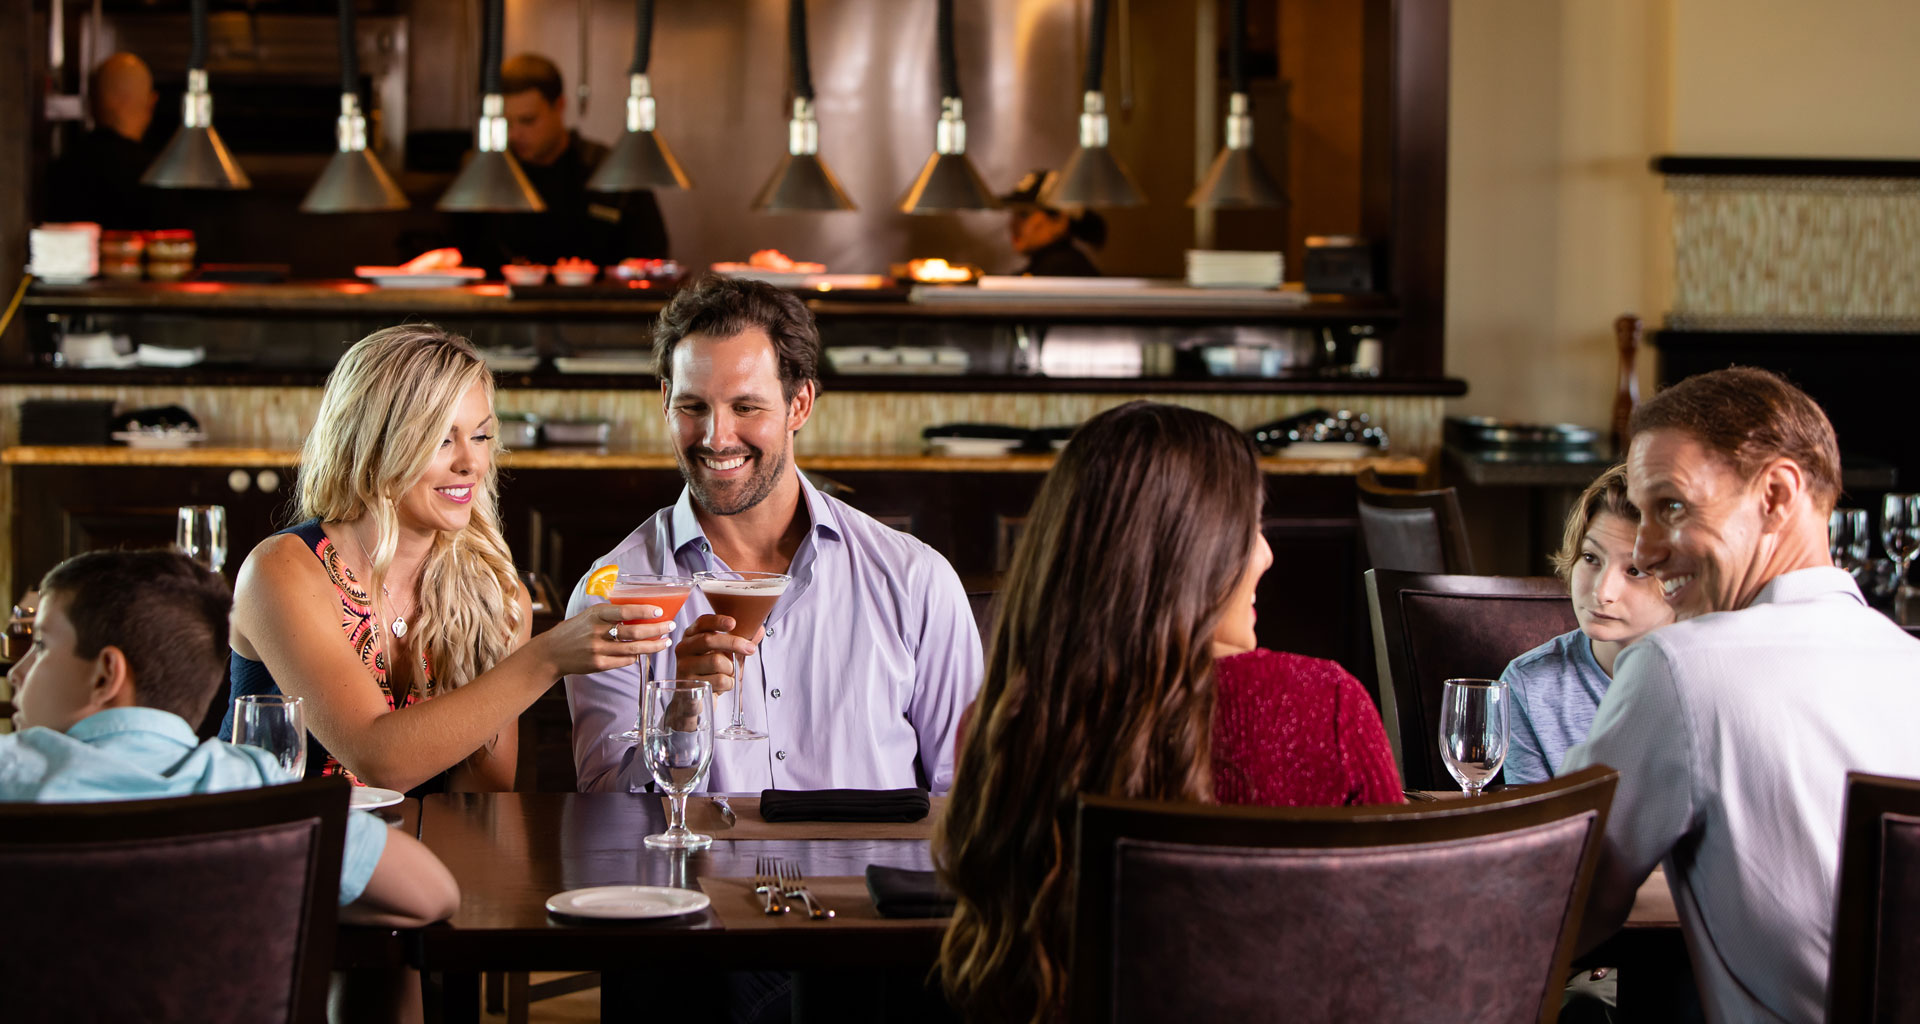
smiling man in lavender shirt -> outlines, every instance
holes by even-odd
[[[736,689],[731,655],[748,655],[739,692],[748,726],[768,735],[763,741],[718,740],[708,791],[922,787],[940,794],[951,785],[955,727],[983,676],[980,641],[963,588],[951,566],[927,545],[821,493],[797,471],[792,439],[814,410],[820,343],[810,315],[794,296],[764,284],[712,278],[677,295],[660,316],[655,335],[666,424],[686,486],[675,506],[660,510],[593,566],[618,565],[623,572],[689,575],[702,570],[771,571],[793,577],[756,643],[728,634],[732,621],[716,614],[697,588],[675,621],[684,635],[673,652],[655,656],[654,678],[697,678],[712,681],[718,694]],[[638,666],[566,679],[580,790],[621,792],[644,789],[651,777],[632,743],[609,738],[635,723],[640,675]],[[568,606],[574,611],[603,599],[587,595],[583,578]],[[732,712],[732,696],[715,698],[720,714]]]

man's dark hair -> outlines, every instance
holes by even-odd
[[[1629,424],[1632,436],[1665,428],[1682,432],[1725,459],[1745,480],[1752,480],[1771,459],[1783,457],[1793,460],[1806,474],[1809,490],[1819,508],[1830,511],[1840,494],[1839,456],[1835,431],[1819,405],[1798,388],[1770,371],[1749,367],[1732,367],[1690,377],[1660,392],[1636,409]]]
[[[509,95],[528,90],[537,90],[551,105],[559,100],[563,91],[563,81],[558,67],[546,57],[536,54],[527,53],[514,56],[501,65],[501,95]]]
[[[91,551],[66,560],[47,573],[40,585],[42,603],[58,594],[76,634],[75,655],[92,659],[107,645],[122,650],[134,678],[136,703],[179,715],[197,728],[217,690],[226,680],[231,592],[225,581],[174,550]]]
[[[803,384],[810,381],[818,388],[821,345],[812,315],[795,295],[762,282],[710,276],[679,292],[660,314],[654,330],[654,351],[659,377],[671,384],[673,354],[681,339],[696,333],[727,339],[754,328],[762,329],[770,337],[778,364],[784,399],[790,402]]]

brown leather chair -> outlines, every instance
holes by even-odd
[[[1546,783],[1471,800],[1346,808],[1220,807],[1087,797],[1080,804],[1069,991],[1070,1018],[1077,1021],[1245,1020],[1311,1022],[1434,1020],[1555,1021],[1617,775],[1596,765]]]
[[[1463,519],[1455,489],[1415,490],[1390,487],[1382,483],[1372,468],[1362,470],[1357,477],[1359,518],[1371,567],[1411,572],[1471,574],[1474,570]]]
[[[1920,780],[1849,773],[1841,840],[1839,882],[1826,1005],[1828,1022],[1920,1021],[1920,978],[1911,967],[1920,960]]]
[[[1552,577],[1490,577],[1399,572],[1374,568],[1364,573],[1378,675],[1382,719],[1408,789],[1450,789],[1455,786],[1439,753],[1438,728],[1442,683],[1449,678],[1497,678],[1513,658],[1578,625],[1564,584]]]
[[[0,804],[0,877],[7,880],[5,919],[9,949],[0,958],[0,989],[10,1024],[40,1021],[125,1020],[224,1022],[324,1022],[349,787],[342,779],[325,779],[228,793],[120,802],[61,804]]]

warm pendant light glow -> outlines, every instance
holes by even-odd
[[[789,13],[790,55],[794,98],[789,128],[788,152],[753,201],[752,209],[771,212],[850,211],[856,208],[818,153],[819,127],[814,111],[814,96],[807,50],[805,0],[790,0]]]
[[[359,104],[354,0],[341,0],[338,21],[342,92],[336,130],[337,151],[301,203],[301,212],[316,213],[380,212],[406,209],[410,203],[375,156],[367,150],[367,123]]]
[[[1225,126],[1225,143],[1206,175],[1187,202],[1190,207],[1239,208],[1267,208],[1284,206],[1287,202],[1285,190],[1269,172],[1252,148],[1253,128],[1244,62],[1245,38],[1245,0],[1232,0],[1230,17],[1232,40],[1229,51],[1231,92]]]
[[[636,29],[634,58],[629,68],[630,90],[626,110],[626,129],[587,184],[588,189],[597,192],[624,192],[663,189],[690,189],[692,184],[665,141],[656,132],[657,111],[649,76],[653,12],[653,0],[636,0]]]
[[[504,99],[500,91],[500,49],[503,32],[503,0],[486,0],[486,21],[483,48],[482,112],[477,127],[474,153],[436,205],[439,210],[457,212],[544,212],[546,205],[526,177],[508,148],[508,128],[504,113]]]
[[[966,155],[966,129],[958,79],[953,26],[953,0],[938,0],[937,27],[937,46],[942,90],[941,115],[936,124],[934,150],[897,205],[900,211],[910,213],[929,213],[966,210],[992,210],[1000,207],[1000,201],[986,186]]]
[[[1109,125],[1102,88],[1107,10],[1106,0],[1092,0],[1089,24],[1089,43],[1083,89],[1083,108],[1079,124],[1079,146],[1039,198],[1042,203],[1054,207],[1117,207],[1143,205],[1146,199],[1130,175],[1109,150]]]

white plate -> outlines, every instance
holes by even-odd
[[[204,431],[186,432],[170,432],[118,431],[111,434],[112,438],[134,448],[161,449],[176,449],[189,447],[205,441],[208,435]]]
[[[934,454],[958,457],[988,457],[1009,454],[1024,442],[1018,439],[973,438],[959,437],[939,437],[927,439],[927,446]]]
[[[350,792],[350,808],[358,810],[370,810],[393,805],[401,802],[405,797],[401,792],[382,788],[355,786]]]
[[[566,891],[550,897],[546,904],[549,912],[569,916],[621,920],[634,920],[681,916],[706,909],[712,901],[704,892],[673,887],[629,885],[612,885]]]
[[[553,361],[556,369],[561,373],[626,374],[651,374],[654,368],[652,360],[591,357],[556,357]]]

